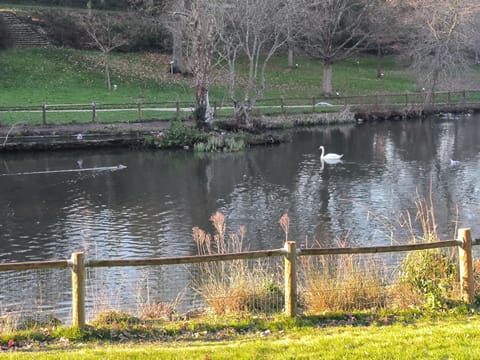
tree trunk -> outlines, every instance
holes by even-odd
[[[294,47],[292,43],[290,41],[288,44],[288,67],[290,68],[294,68]]]
[[[175,18],[175,22],[173,26],[172,33],[172,54],[173,68],[174,72],[182,73],[186,70],[184,65],[183,50],[183,36],[185,29],[185,17],[181,15],[177,15]],[[185,0],[180,0],[176,2],[175,10],[181,13],[185,12]]]
[[[250,125],[249,114],[249,106],[243,102],[239,103],[234,103],[234,118],[236,121],[238,125],[243,125],[247,126]]]
[[[325,60],[323,63],[323,92],[324,96],[331,96],[332,92],[332,64],[329,60]]]
[[[104,57],[105,75],[106,83],[108,90],[111,90],[111,83],[109,67],[109,59],[108,52],[104,52],[103,57]]]
[[[196,105],[196,114],[197,120],[200,124],[204,122],[208,123],[213,121],[213,112],[210,106],[208,94],[209,88],[209,77],[211,62],[211,58],[213,38],[213,25],[211,20],[205,13],[203,3],[197,2],[192,10],[192,18],[194,26],[193,33],[192,49],[193,65],[193,70],[195,81]]]
[[[93,1],[89,0],[87,2],[86,8],[87,6],[88,12],[88,16],[91,17],[92,15],[92,2]]]
[[[434,105],[433,100],[435,90],[438,80],[440,72],[439,69],[435,69],[432,75],[432,79],[425,98],[424,103],[424,108],[426,109],[431,107]]]
[[[172,50],[173,72],[178,73],[176,72],[182,73],[186,70],[184,68],[183,57],[183,53],[182,32],[180,28],[181,26],[177,23],[175,28],[172,34],[172,39],[173,43],[172,46]]]
[[[419,77],[417,76],[415,80],[415,88],[416,92],[420,92],[424,91],[423,87],[423,83]]]
[[[382,68],[382,64],[383,54],[382,49],[380,44],[377,44],[377,64],[376,68],[377,72],[377,78],[379,78],[379,79],[383,77]]]

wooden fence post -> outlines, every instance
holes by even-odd
[[[286,316],[291,317],[296,317],[297,300],[296,277],[296,261],[297,257],[296,252],[296,243],[293,241],[289,241],[285,243],[286,256],[285,257],[285,298],[285,312]]]
[[[84,254],[81,252],[76,252],[72,254],[71,262],[72,264],[72,308],[73,326],[82,329],[85,327],[85,323],[86,319],[85,314],[85,273]]]
[[[471,230],[468,228],[463,228],[458,230],[458,240],[462,242],[462,245],[458,247],[459,251],[459,261],[460,283],[461,292],[463,300],[469,303],[473,302],[474,298],[474,282],[472,246]]]
[[[138,99],[137,102],[137,118],[138,122],[141,122],[142,118],[141,100],[142,99]]]
[[[282,96],[280,100],[281,102],[281,111],[283,115],[285,113],[285,109],[284,106],[285,106],[284,102],[284,98]]]
[[[312,112],[315,113],[316,107],[316,98],[314,95],[312,98],[312,108],[313,106]]]
[[[217,115],[217,101],[214,101],[214,109],[213,116],[216,117]]]
[[[94,102],[96,101],[92,102],[92,122],[95,123],[96,121],[96,102]]]
[[[46,125],[46,114],[47,104],[43,103],[42,106],[42,124],[45,125]]]
[[[176,120],[179,120],[180,118],[180,107],[179,102],[180,101],[176,100]]]

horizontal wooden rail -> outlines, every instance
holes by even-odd
[[[258,99],[257,104],[268,102],[275,102],[278,106],[281,102],[298,101],[306,101],[305,106],[311,105],[312,99],[319,102],[338,102],[343,104],[346,99],[347,104],[356,99],[363,101],[357,104],[353,103],[352,105],[375,104],[380,99],[396,98],[399,100],[391,105],[403,105],[407,95],[407,100],[416,100],[420,104],[424,101],[425,92],[404,92],[402,93],[385,93],[358,95],[343,95],[326,97],[322,96],[305,96],[277,98],[266,98]],[[183,105],[194,106],[193,100],[183,100],[169,101],[164,101],[154,102],[148,101],[144,102],[116,103],[104,103],[98,102],[88,103],[66,104],[21,105],[5,106],[0,106],[0,111],[19,111],[38,110],[44,107],[48,110],[57,109],[70,109],[81,108],[89,109],[95,103],[95,107],[105,109],[110,108],[121,109],[119,108],[131,109],[135,109],[139,103],[143,106],[167,106]],[[477,95],[480,97],[480,90],[463,90],[459,91],[438,91],[434,93],[435,97],[445,96],[453,104],[465,101],[468,95]],[[212,103],[222,104],[223,100],[216,100],[212,99]],[[361,99],[367,99],[366,103]]]
[[[480,239],[472,240],[470,229],[459,229],[458,240],[450,240],[413,244],[386,246],[377,246],[353,248],[333,248],[297,249],[294,242],[287,242],[285,247],[280,249],[251,251],[223,254],[183,256],[156,258],[134,259],[92,260],[84,261],[84,253],[73,253],[71,259],[65,260],[35,261],[11,263],[0,263],[0,271],[15,271],[58,268],[62,269],[70,268],[72,277],[72,303],[73,325],[80,328],[85,327],[85,307],[86,285],[85,268],[90,267],[123,267],[146,266],[175,265],[213,262],[218,261],[241,260],[275,257],[284,257],[284,277],[285,313],[289,316],[295,316],[297,304],[297,267],[296,262],[299,256],[388,253],[424,250],[451,247],[457,247],[459,254],[460,282],[463,299],[469,303],[473,301],[473,270],[472,245],[480,245]]]
[[[456,240],[450,240],[446,241],[443,241],[403,245],[385,246],[372,247],[342,248],[323,248],[301,249],[298,251],[298,255],[304,256],[309,255],[328,255],[351,254],[381,253],[392,252],[397,252],[412,251],[450,247],[461,246],[463,242]]]
[[[51,260],[49,261],[34,261],[28,262],[6,263],[0,263],[0,272],[9,271],[23,271],[41,269],[65,268],[69,267],[69,260]]]
[[[86,262],[85,267],[111,267],[134,266],[148,266],[189,264],[206,262],[251,259],[284,256],[286,251],[283,249],[277,249],[275,250],[251,251],[245,252],[222,254],[185,256],[177,257],[154,258],[142,259],[125,259],[103,260],[91,260]]]

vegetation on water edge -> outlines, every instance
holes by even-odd
[[[143,145],[147,148],[182,148],[192,149],[198,153],[221,152],[237,152],[245,150],[249,146],[260,144],[272,144],[286,141],[288,138],[288,134],[273,133],[272,131],[261,132],[251,128],[249,132],[243,131],[228,132],[219,128],[207,129],[198,129],[197,127],[178,121],[172,121],[167,129],[156,135],[145,136]]]

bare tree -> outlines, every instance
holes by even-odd
[[[464,30],[467,38],[467,46],[469,50],[473,54],[474,64],[480,64],[480,16],[470,16],[468,21],[464,24],[465,28]]]
[[[365,43],[368,34],[364,31],[366,14],[368,9],[363,0],[303,0],[302,13],[302,19],[298,25],[302,27],[303,39],[303,46],[306,52],[311,56],[323,62],[323,92],[326,97],[332,95],[332,65],[340,60],[347,58],[360,49],[358,48]]]
[[[368,15],[366,18],[366,24],[370,49],[375,49],[377,60],[377,78],[381,78],[383,74],[381,63],[385,52],[393,48],[400,42],[405,39],[404,32],[409,30],[403,28],[401,25],[397,8],[393,5],[391,0],[371,0],[368,4]]]
[[[190,11],[190,4],[191,0],[128,0],[131,8],[147,20],[152,23],[158,26],[165,27],[170,33],[172,37],[172,60],[171,69],[177,73],[185,73],[189,71],[186,67],[184,59],[184,49],[186,30],[188,19],[187,15]]]
[[[147,0],[130,0],[131,5],[139,12],[163,21],[171,32],[173,41],[172,50],[172,70],[181,73],[190,72],[194,75],[196,101],[195,116],[198,124],[213,121],[213,112],[210,106],[208,97],[209,81],[213,44],[213,23],[207,0],[165,0],[161,1]],[[190,55],[185,51],[189,56],[184,57],[184,49],[190,50]]]
[[[410,33],[407,50],[410,54],[412,61],[412,67],[418,80],[422,82],[426,90],[424,105],[430,106],[433,99],[433,94],[440,80],[449,78],[466,68],[467,62],[466,54],[467,36],[465,25],[471,17],[478,13],[478,5],[474,5],[475,1],[465,0],[426,0],[420,1],[410,0],[400,2],[396,5],[401,7],[404,13],[404,26],[408,26]]]
[[[184,51],[183,53],[185,32],[188,19],[182,15],[188,12],[187,1],[183,0],[175,0],[170,3],[170,11],[166,23],[172,35],[172,50],[173,66],[176,72],[183,73],[188,71],[185,66],[184,59]]]
[[[92,40],[94,46],[101,51],[106,83],[108,89],[111,90],[110,63],[110,58],[109,56],[112,51],[128,43],[129,36],[132,34],[128,32],[132,29],[125,28],[123,16],[117,15],[113,16],[106,13],[94,14],[80,18],[80,22]]]
[[[286,42],[284,17],[286,8],[281,0],[216,0],[215,5],[212,9],[215,19],[216,50],[221,59],[225,60],[228,65],[229,75],[229,93],[234,106],[234,117],[241,123],[250,125],[250,114],[257,101],[263,94],[265,87],[265,72],[267,64],[276,51]],[[242,57],[247,59],[247,78],[242,80],[237,71],[238,59]]]
[[[299,8],[302,4],[302,0],[288,0],[283,2],[282,6],[283,8],[284,20],[283,18],[285,32],[287,51],[287,66],[290,68],[295,68],[294,61],[295,52],[299,34],[299,21],[301,21],[299,17]]]
[[[210,105],[208,96],[210,76],[211,60],[214,46],[213,41],[213,19],[207,8],[207,0],[194,0],[192,4],[191,18],[193,27],[192,50],[192,69],[195,81],[196,107],[196,121],[209,123],[213,121],[213,111]]]

